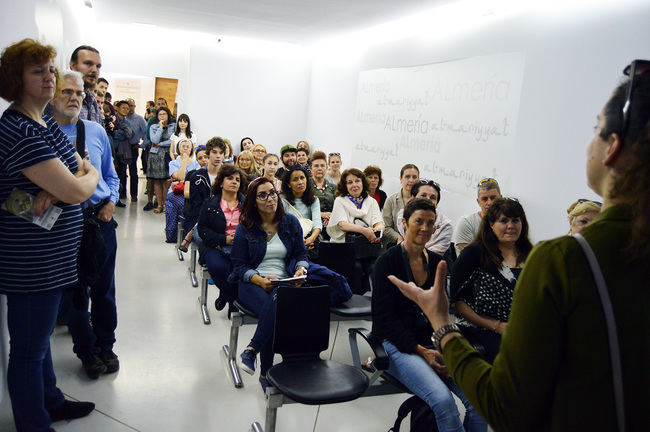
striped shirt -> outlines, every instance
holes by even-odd
[[[79,204],[71,205],[60,202],[55,204],[64,210],[50,231],[44,229],[4,210],[0,210],[0,292],[34,292],[68,287],[77,283],[76,258],[82,231],[82,217]],[[13,188],[18,188],[35,196],[42,190],[22,174],[22,170],[36,164],[57,157],[71,172],[75,173],[78,167],[73,146],[51,117],[44,115],[45,127],[15,110],[7,109],[0,120],[0,203],[6,200]]]

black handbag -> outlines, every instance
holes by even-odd
[[[369,242],[366,237],[361,234],[353,232],[346,232],[345,237],[345,243],[354,243],[355,247],[355,255],[357,259],[372,258],[376,258],[383,254],[384,250],[382,242],[374,243]],[[368,225],[361,219],[357,218],[353,221],[357,225],[368,227]]]

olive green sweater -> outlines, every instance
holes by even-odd
[[[510,319],[502,340],[501,349],[492,366],[485,362],[463,337],[450,339],[443,350],[444,359],[454,379],[476,409],[496,431],[617,431],[609,350],[605,321],[596,287],[588,263],[575,239],[565,236],[538,244],[529,257],[515,289]],[[606,210],[581,232],[596,253],[607,283],[616,318],[623,368],[626,423],[628,431],[650,431],[650,284],[647,265],[633,265],[626,260],[625,245],[630,233],[631,209],[625,205],[618,205]]]

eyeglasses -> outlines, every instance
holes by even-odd
[[[623,122],[621,132],[622,137],[624,137],[627,131],[629,123],[629,111],[632,100],[632,95],[636,76],[637,77],[646,72],[650,71],[650,61],[646,60],[637,60],[632,61],[624,70],[623,73],[630,77],[626,92],[626,99],[622,110],[623,114]]]
[[[587,199],[577,199],[578,203],[592,202],[593,203],[599,206],[602,206],[602,203],[600,202]]]
[[[421,185],[427,185],[432,186],[435,188],[440,189],[440,187],[439,183],[435,182],[435,181],[423,178],[421,178],[420,177],[419,182]]]
[[[480,180],[477,186],[478,187],[479,187],[487,183],[493,183],[498,185],[498,183],[495,179],[491,178],[485,178],[481,180]]]
[[[86,96],[85,95],[84,91],[80,90],[79,91],[75,91],[71,89],[63,89],[60,93],[69,98],[75,96],[82,99]]]
[[[332,152],[334,153],[329,153],[329,157],[334,156],[339,156],[340,158],[340,153],[338,152]]]
[[[256,195],[256,198],[262,201],[266,201],[269,199],[276,199],[278,195],[276,191],[274,190],[267,193],[266,192],[262,192]]]

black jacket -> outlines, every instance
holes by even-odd
[[[432,327],[418,306],[402,294],[397,287],[387,279],[387,275],[393,275],[404,281],[410,281],[410,266],[407,272],[401,245],[397,245],[392,247],[376,260],[372,276],[373,285],[372,294],[372,329],[373,337],[380,341],[387,339],[400,351],[406,353],[413,353],[417,344],[425,346],[431,345]],[[422,289],[429,289],[433,283],[437,266],[442,259],[439,255],[425,249],[424,253],[428,254],[429,277]]]
[[[203,167],[195,171],[195,172],[190,179],[190,194],[188,210],[186,214],[183,228],[186,233],[193,229],[197,222],[201,208],[205,202],[211,195],[211,186],[210,179],[208,174],[207,167]]]
[[[225,232],[226,226],[226,219],[220,205],[221,198],[221,194],[216,194],[206,200],[201,209],[199,214],[197,227],[199,235],[203,243],[199,251],[202,256],[206,249],[226,245],[226,236]],[[238,192],[238,207],[241,209],[245,196]]]

